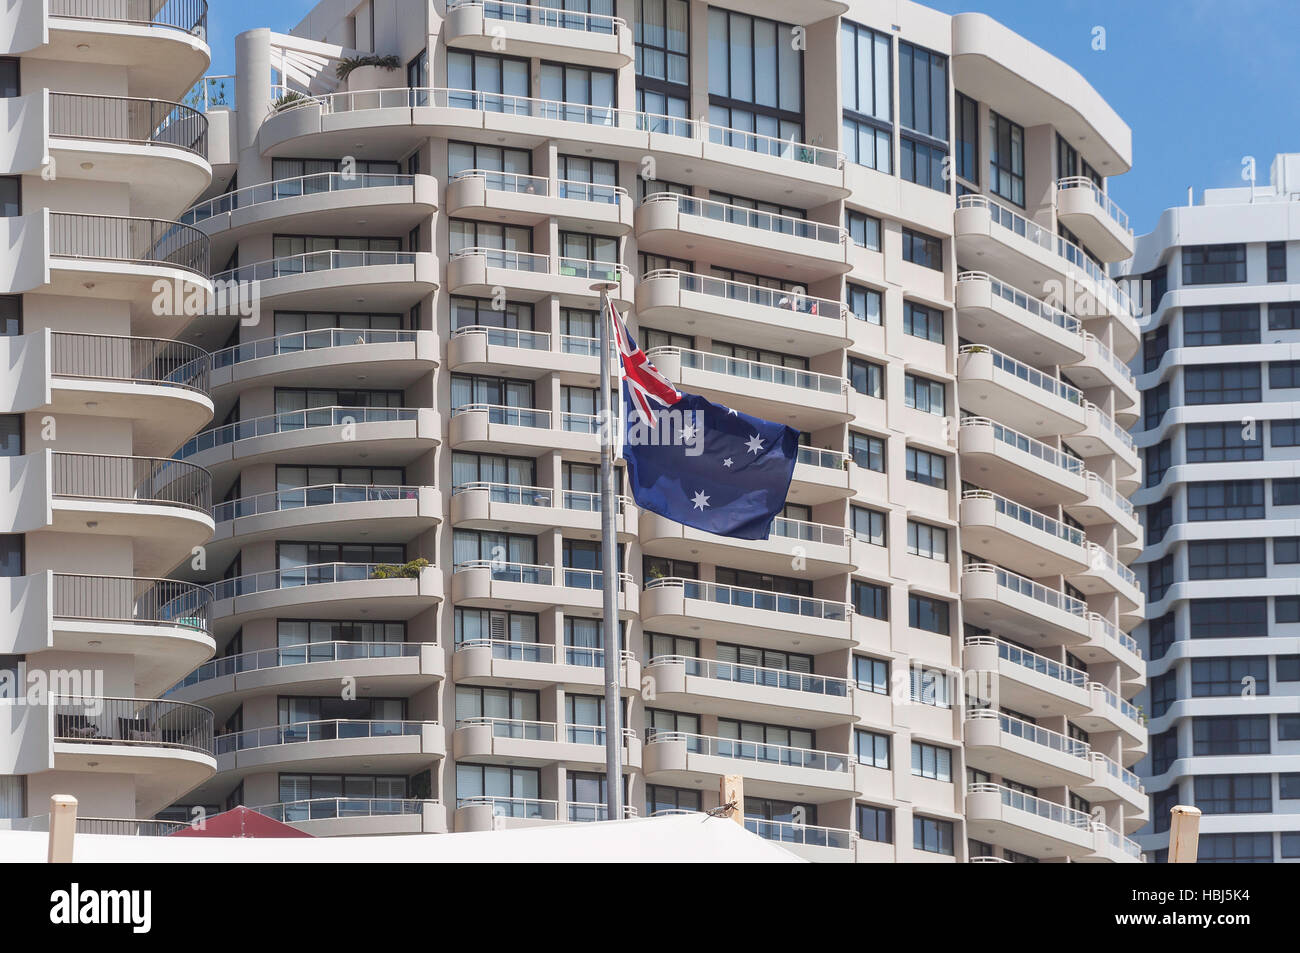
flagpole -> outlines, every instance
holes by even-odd
[[[617,501],[614,484],[613,447],[613,428],[616,424],[616,415],[609,396],[611,365],[611,305],[609,293],[619,287],[618,282],[607,281],[594,283],[590,289],[601,292],[601,311],[598,323],[598,344],[600,356],[599,408],[601,457],[601,503],[604,673],[605,677],[604,708],[606,760],[606,804],[608,821],[623,818],[621,693],[620,688],[621,642],[617,608],[619,581],[617,566],[617,542],[615,526]]]

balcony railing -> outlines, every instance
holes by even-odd
[[[997,586],[1030,598],[1047,606],[1084,619],[1088,617],[1087,603],[995,565],[980,563],[968,563],[963,568],[963,576],[972,575],[995,575]]]
[[[166,101],[116,96],[49,92],[50,124],[49,133],[52,137],[174,147],[206,159],[208,120],[204,114],[188,106]]]
[[[1079,320],[1027,293],[1005,283],[984,272],[976,271],[967,271],[957,275],[957,281],[984,281],[989,283],[993,296],[1004,300],[1016,307],[1070,334],[1078,335],[1082,333],[1082,325]]]
[[[218,215],[283,199],[319,194],[375,188],[387,188],[414,185],[415,175],[391,173],[357,173],[323,172],[265,182],[221,194],[209,200],[194,205],[181,216],[181,221],[187,224],[196,224]]]
[[[210,590],[200,585],[165,579],[53,573],[53,616],[58,619],[143,625],[177,626],[207,632],[209,607],[212,597]]]
[[[457,809],[487,806],[491,808],[494,816],[524,819],[548,820],[553,821],[558,819],[558,802],[554,800],[546,800],[533,798],[486,796],[470,796],[457,799],[456,805]]]
[[[229,269],[213,276],[213,281],[228,282],[243,282],[268,280],[276,278],[340,269],[376,267],[390,265],[413,265],[418,253],[406,251],[378,250],[373,251],[328,249],[319,251],[279,257]]]
[[[681,588],[685,598],[711,602],[741,608],[750,608],[784,614],[844,622],[849,616],[853,607],[846,603],[771,591],[745,588],[677,577],[666,577],[646,581],[645,590],[650,591],[662,588]]]
[[[376,574],[376,570],[391,568],[391,564],[369,563],[332,562],[307,565],[248,574],[216,581],[211,585],[212,599],[217,600],[304,586],[387,578]]]
[[[1125,633],[1103,616],[1093,611],[1089,616],[1090,621],[1101,630],[1103,639],[1114,644],[1139,657],[1143,654],[1136,640],[1130,635]]]
[[[213,754],[213,712],[203,707],[181,702],[115,697],[65,697],[53,698],[55,741],[91,744],[163,747]]]
[[[642,206],[663,204],[675,206],[680,214],[702,217],[760,231],[808,239],[829,244],[844,246],[847,242],[847,234],[842,227],[726,203],[665,192],[649,194],[642,201]]]
[[[1105,706],[1117,712],[1138,726],[1144,726],[1145,722],[1142,713],[1135,705],[1116,694],[1101,683],[1091,681],[1087,686],[1090,693],[1100,698]]]
[[[492,580],[497,581],[549,586],[556,585],[556,571],[562,573],[559,584],[572,588],[600,590],[603,584],[603,572],[598,570],[564,567],[557,567],[491,560],[471,560],[457,563],[453,567],[453,573],[483,569],[490,570]],[[630,573],[620,572],[618,576],[620,585],[629,585],[634,581]]]
[[[490,726],[494,738],[547,742],[553,742],[562,737],[566,743],[590,745],[605,745],[605,727],[598,725],[586,725],[545,722],[511,718],[481,717],[470,717],[456,720],[456,729]],[[624,744],[636,738],[635,731],[623,727],[621,734]]]
[[[785,821],[770,820],[747,817],[744,820],[745,829],[767,840],[788,844],[793,844],[840,849],[853,849],[857,834],[851,830],[830,828]]]
[[[175,267],[206,277],[209,273],[209,240],[205,234],[191,226],[165,220],[58,212],[50,212],[50,253],[52,257],[75,259],[94,259],[139,264]]]
[[[607,805],[601,804],[581,802],[568,802],[566,812],[569,822],[589,822],[604,821],[609,817]],[[637,808],[631,805],[623,805],[623,818],[628,819],[640,816]]]
[[[984,427],[991,428],[996,440],[1020,451],[1027,453],[1042,462],[1073,475],[1080,475],[1084,473],[1084,465],[1082,460],[1032,437],[1028,436],[989,418],[969,416],[961,418],[961,427]]]
[[[617,205],[627,200],[629,196],[626,190],[618,186],[574,180],[557,180],[557,196],[562,199],[568,199],[591,202],[601,204]]]
[[[538,99],[502,93],[457,89],[421,87],[348,91],[321,95],[308,95],[285,86],[273,86],[271,92],[272,101],[292,91],[301,96],[285,108],[318,108],[323,113],[334,114],[373,109],[420,108],[460,109],[674,136],[724,146],[771,157],[834,170],[843,170],[844,154],[835,150],[746,130],[734,129],[684,117],[653,114],[611,106]]]
[[[375,344],[410,343],[416,340],[416,331],[395,329],[365,329],[325,328],[310,331],[296,332],[246,342],[216,351],[211,354],[213,368],[223,368],[261,358],[328,348]]]
[[[731,357],[725,355],[671,346],[652,348],[647,354],[652,360],[656,357],[669,356],[679,357],[681,367],[721,374],[740,379],[781,385],[828,394],[841,394],[847,391],[847,380],[842,376],[823,374],[785,366]]]
[[[211,476],[207,470],[196,465],[173,459],[64,452],[52,452],[52,495],[64,499],[89,499],[120,503],[142,503],[177,506],[206,513],[211,511]]]
[[[489,482],[470,482],[453,487],[452,496],[470,492],[487,492],[491,502],[496,503],[541,507],[555,507],[584,512],[600,512],[601,494],[594,492],[568,490]],[[634,503],[630,497],[618,496],[618,513],[622,513]]]
[[[796,458],[797,463],[825,469],[838,470],[845,470],[849,457],[846,452],[805,446],[799,446],[797,451]]]
[[[527,330],[476,325],[471,325],[458,328],[453,332],[452,337],[467,337],[473,335],[485,336],[487,345],[541,351],[550,351],[550,333]]]
[[[551,270],[550,258],[546,255],[520,251],[476,246],[469,246],[453,252],[450,257],[451,261],[471,257],[484,257],[487,267],[500,268],[513,271],[546,274]]]
[[[299,722],[293,724],[257,728],[221,735],[216,738],[216,753],[221,754],[297,743],[409,736],[420,736],[426,726],[438,726],[436,721],[382,720],[356,720],[334,719]]]
[[[1013,376],[1071,404],[1082,407],[1084,402],[1081,392],[1065,382],[1042,371],[1024,364],[1007,355],[983,345],[964,345],[959,348],[959,355],[988,353],[992,355],[993,368]]]
[[[627,29],[627,23],[620,18],[608,15],[566,10],[545,6],[507,2],[503,0],[449,0],[447,7],[448,14],[455,10],[470,7],[482,8],[485,20],[522,23],[602,34],[614,34],[618,28]]]
[[[550,195],[550,180],[546,177],[495,170],[475,169],[462,170],[451,176],[452,182],[470,178],[483,179],[485,189],[510,193],[545,196]]]
[[[1064,754],[1083,759],[1088,759],[1091,751],[1089,744],[1009,715],[988,709],[982,709],[966,713],[969,720],[978,720],[997,719],[1002,733],[1034,743]]]
[[[1082,547],[1085,542],[1085,534],[1080,530],[1067,525],[1038,511],[986,490],[978,489],[969,489],[962,492],[962,500],[992,500],[998,513],[1073,546]]]
[[[368,423],[385,423],[417,420],[418,408],[352,407],[332,406],[290,411],[239,421],[202,432],[186,443],[177,454],[177,458],[184,458],[203,451],[244,439],[306,429]]]
[[[1090,402],[1086,402],[1085,407],[1089,415],[1096,415],[1099,429],[1114,436],[1124,446],[1131,451],[1136,451],[1133,435],[1097,406]]]
[[[1058,193],[1070,189],[1087,189],[1092,195],[1094,200],[1104,214],[1117,224],[1122,231],[1132,233],[1127,214],[1090,178],[1085,176],[1072,176],[1057,180],[1055,184]]]
[[[996,784],[983,782],[967,784],[967,795],[998,793],[1002,805],[1037,816],[1041,818],[1079,830],[1088,831],[1092,822],[1090,815],[1072,808]]]
[[[703,735],[677,731],[668,731],[647,728],[645,745],[663,743],[684,742],[688,753],[760,763],[766,763],[847,774],[852,771],[852,759],[847,755],[832,752]]]
[[[207,23],[207,0],[138,0],[48,0],[50,16],[76,19],[93,20],[177,29],[189,33],[203,36]]]
[[[1098,338],[1089,332],[1084,332],[1083,336],[1086,345],[1096,348],[1104,363],[1108,364],[1122,379],[1131,385],[1136,385],[1136,378],[1131,368],[1115,354],[1113,350]]]
[[[1037,654],[1013,644],[995,638],[984,636],[969,636],[964,641],[965,647],[988,646],[996,646],[999,658],[1071,685],[1082,688],[1087,683],[1087,673],[1083,671]]]
[[[1103,831],[1109,845],[1116,850],[1121,850],[1132,858],[1140,860],[1142,853],[1140,844],[1117,831],[1098,823],[1093,829]]]
[[[324,484],[284,489],[219,503],[212,509],[214,520],[218,524],[245,517],[307,507],[363,502],[386,502],[417,499],[421,488],[417,486],[344,484]]]
[[[1128,498],[1118,493],[1112,485],[1092,471],[1087,471],[1085,475],[1090,492],[1095,492],[1109,501],[1124,513],[1131,517],[1135,516],[1135,511],[1132,503]]]
[[[199,347],[171,340],[85,333],[55,331],[51,332],[50,372],[52,376],[151,385],[180,387],[206,394],[210,393],[210,355]]]
[[[542,429],[551,429],[551,411],[520,407],[476,403],[452,407],[452,417],[470,413],[487,413],[489,424],[494,424]]]
[[[767,688],[776,688],[811,694],[847,698],[850,692],[850,683],[847,679],[822,676],[776,668],[755,666],[679,655],[660,655],[652,658],[650,664],[655,666],[668,665],[683,666],[686,675]]]
[[[464,640],[456,645],[456,651],[484,648],[489,648],[494,659],[546,664],[553,664],[556,660],[557,647],[549,643],[529,642],[485,638]],[[563,645],[558,647],[563,659],[562,664],[585,667],[601,667],[604,663],[604,649],[599,647]],[[635,661],[635,654],[622,649],[620,657],[624,663]]]
[[[1108,775],[1116,779],[1139,794],[1144,792],[1144,786],[1136,773],[1124,767],[1107,756],[1099,752],[1092,752],[1090,756],[1093,761],[1103,765]]]
[[[170,689],[168,694],[180,689],[220,678],[250,672],[314,663],[418,657],[423,646],[431,643],[335,641],[307,643],[247,652],[211,660],[201,665]]]
[[[818,317],[842,321],[846,312],[845,306],[840,302],[808,296],[797,292],[744,283],[671,269],[657,269],[642,276],[642,281],[664,278],[677,280],[680,290],[728,300],[747,305],[810,317]]]
[[[1115,556],[1101,546],[1090,541],[1087,546],[1090,563],[1095,567],[1103,569],[1117,576],[1130,586],[1141,589],[1135,573],[1126,566],[1119,562]]]
[[[284,823],[290,823],[328,819],[340,819],[372,817],[414,816],[422,814],[425,807],[441,804],[438,800],[405,798],[373,798],[329,797],[299,800],[259,806],[250,809]]]

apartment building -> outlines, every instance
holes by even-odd
[[[469,831],[603,819],[605,795],[597,409],[600,388],[595,283],[604,281],[653,362],[684,389],[799,429],[802,444],[786,508],[768,540],[752,544],[697,532],[620,501],[617,523],[625,803],[630,814],[713,810],[723,775],[744,775],[746,826],[812,859],[831,861],[1135,861],[1148,801],[1131,766],[1147,753],[1145,720],[1130,700],[1145,684],[1145,664],[1129,631],[1142,620],[1144,597],[1128,564],[1144,545],[1131,504],[1141,468],[1127,427],[1138,418],[1134,306],[1106,270],[1132,253],[1133,237],[1106,184],[1131,166],[1130,130],[1078,73],[981,14],[950,17],[911,3],[622,0],[577,10],[511,3],[324,0],[289,35],[254,29],[237,37],[236,75],[204,81],[211,186],[179,219],[208,239],[212,285],[250,290],[255,312],[199,316],[176,335],[210,355],[210,420],[173,457],[211,476],[211,537],[192,558],[179,551],[171,577],[208,593],[210,653],[164,695],[213,712],[215,769],[160,815],[177,820],[243,803],[320,834]]]
[[[1147,542],[1137,570],[1147,584],[1147,618],[1138,635],[1151,666],[1143,704],[1150,716],[1151,748],[1140,769],[1152,801],[1151,823],[1139,839],[1158,861],[1168,857],[1170,806],[1195,803],[1202,811],[1199,857],[1202,862],[1279,862],[1300,860],[1300,593],[1295,519],[1300,507],[1300,456],[1296,431],[1300,313],[1300,154],[1275,157],[1267,184],[1204,191],[1202,203],[1165,210],[1154,231],[1137,239],[1134,258],[1125,268],[1134,294],[1143,288],[1142,351],[1133,362],[1144,397],[1142,426],[1136,437],[1145,462],[1143,486],[1133,497],[1142,510]]]
[[[208,238],[175,220],[211,183],[207,118],[179,102],[210,64],[202,2],[171,3],[156,13],[149,3],[39,0],[11,7],[0,31],[0,295],[0,473],[0,723],[0,816],[5,824],[39,823],[53,793],[74,793],[92,830],[99,819],[147,819],[216,773],[211,712],[202,706],[160,698],[173,682],[217,651],[208,622],[209,593],[203,587],[165,577],[212,535],[211,478],[202,468],[171,455],[195,431],[209,425],[213,409],[205,350],[177,340],[186,319],[155,302],[155,281],[209,288]]]

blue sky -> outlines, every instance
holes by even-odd
[[[1134,169],[1111,183],[1111,192],[1139,234],[1153,229],[1162,208],[1185,203],[1187,187],[1203,188],[1241,185],[1242,156],[1255,156],[1259,184],[1267,181],[1269,163],[1277,152],[1300,151],[1300,98],[1294,94],[1300,73],[1300,4],[1293,0],[926,0],[927,5],[948,13],[975,11],[987,13],[1079,70],[1134,130]],[[259,25],[286,31],[314,5],[313,0],[216,0],[209,9],[214,73],[232,73],[234,34]],[[1106,50],[1092,50],[1093,29],[1105,27]]]

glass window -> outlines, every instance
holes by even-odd
[[[848,361],[848,375],[850,384],[855,392],[871,397],[884,398],[884,366],[858,358],[850,357]]]
[[[23,300],[21,296],[0,296],[0,337],[14,337],[22,334],[22,304]]]
[[[1263,442],[1259,427],[1248,427],[1236,422],[1228,423],[1190,423],[1186,425],[1185,434],[1187,463],[1259,460],[1263,458]]]
[[[948,128],[947,104],[948,96],[947,57],[905,42],[899,42],[900,153],[900,176],[906,180],[940,191],[948,191],[944,167],[947,156]]]
[[[1210,521],[1263,519],[1265,515],[1264,480],[1241,480],[1234,481],[1196,482],[1187,484],[1187,520],[1192,521]]]
[[[1300,302],[1289,302],[1285,303],[1268,303],[1268,324],[1269,330],[1293,330],[1300,329]]]
[[[858,835],[861,839],[876,842],[893,844],[893,810],[864,804],[857,804],[856,808],[857,828]]]
[[[942,311],[912,302],[907,300],[904,305],[904,333],[937,343],[944,343],[944,315]]]
[[[913,814],[913,829],[914,833],[913,844],[914,849],[951,856],[954,854],[953,839],[954,825],[950,822]]]
[[[1183,345],[1189,347],[1260,343],[1261,338],[1259,304],[1243,305],[1221,305],[1190,307],[1183,309]]]
[[[854,244],[872,251],[881,251],[881,224],[880,219],[846,208],[845,213],[845,228]]]
[[[911,593],[909,597],[909,623],[910,627],[944,635],[949,634],[949,604],[944,601]]]
[[[943,455],[925,451],[909,446],[906,451],[906,479],[936,488],[946,488],[946,459]]]
[[[1269,367],[1269,385],[1271,389],[1292,389],[1300,387],[1300,361],[1287,361],[1283,362],[1270,362]]]
[[[1246,282],[1246,249],[1244,244],[1222,244],[1216,245],[1184,246],[1182,250],[1182,285],[1237,283]]]
[[[1266,576],[1266,539],[1246,540],[1226,540],[1194,540],[1188,543],[1189,580],[1203,579],[1256,578]]]
[[[1189,637],[1194,638],[1268,637],[1267,599],[1263,597],[1239,597],[1223,599],[1194,599],[1189,602]]]
[[[888,174],[892,172],[892,92],[891,37],[848,21],[841,21],[841,98],[843,106],[843,130],[842,149],[849,161]]]
[[[946,414],[945,399],[945,385],[941,382],[906,373],[904,378],[905,390],[905,406],[926,413],[942,417]]]
[[[1261,383],[1260,366],[1256,364],[1221,364],[1215,365],[1186,366],[1184,370],[1184,402],[1189,405],[1255,402],[1261,400]]]
[[[870,324],[882,325],[882,296],[880,292],[870,288],[846,282],[845,289],[847,306],[855,318]]]
[[[903,246],[903,260],[931,269],[943,271],[942,244],[941,240],[907,228],[902,228]]]
[[[852,580],[851,592],[854,610],[856,614],[880,620],[887,621],[889,617],[889,587],[860,580]]]
[[[1270,749],[1270,715],[1252,715],[1244,716],[1193,717],[1193,756],[1257,754],[1268,754]]]
[[[862,730],[855,730],[855,744],[857,760],[861,764],[886,770],[890,770],[890,754],[891,736],[884,734]]]
[[[787,24],[710,6],[708,10],[710,122],[727,129],[756,133],[773,139],[803,141],[803,44],[796,41],[795,28]],[[728,144],[765,152],[772,147],[768,142],[741,135],[725,137]]]
[[[25,574],[24,563],[24,536],[20,534],[0,534],[0,577],[17,577]]]
[[[875,694],[887,695],[890,691],[890,661],[864,656],[854,656],[853,660],[855,681],[858,688]]]
[[[888,515],[883,512],[856,505],[851,505],[850,511],[851,528],[856,538],[874,545],[887,546],[887,531]]]
[[[948,561],[948,534],[945,528],[909,520],[907,525],[909,554],[944,562]]]
[[[956,92],[955,111],[955,172],[958,178],[963,180],[975,188],[979,187],[979,148],[978,103],[960,92]]]
[[[911,745],[911,775],[940,781],[951,782],[951,753],[950,749],[914,741]]]
[[[849,449],[850,457],[857,466],[878,472],[885,472],[885,441],[881,438],[850,431],[849,436],[850,445]]]
[[[24,417],[20,414],[0,415],[0,457],[14,457],[23,455],[23,435]]]
[[[1286,242],[1269,242],[1266,247],[1267,279],[1268,283],[1287,282]]]
[[[1244,656],[1236,657],[1192,659],[1192,697],[1245,696],[1251,693],[1262,695],[1269,695],[1269,666],[1267,656]]]
[[[1272,841],[1273,833],[1263,833],[1228,833],[1202,834],[1199,840],[1197,863],[1269,863],[1273,861]]]
[[[22,199],[21,176],[0,176],[0,217],[16,217],[22,215]]]
[[[1024,154],[1024,128],[990,110],[989,115],[990,154],[989,175],[989,188],[992,193],[1009,200],[1021,208],[1025,207]]]
[[[1146,592],[1149,602],[1154,603],[1162,599],[1174,580],[1174,559],[1172,553],[1148,564]]]
[[[1272,480],[1272,501],[1274,506],[1291,506],[1300,505],[1300,478],[1289,478],[1283,479],[1279,478]]]

